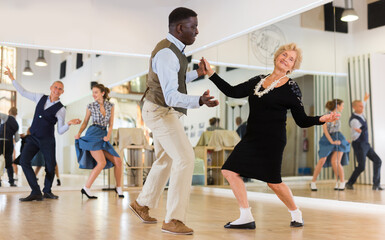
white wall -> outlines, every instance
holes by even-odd
[[[385,109],[383,105],[384,99],[384,94],[383,90],[385,89],[385,80],[384,82],[385,70],[384,66],[385,64],[385,54],[371,54],[371,95],[371,99],[373,116],[374,142],[373,146],[376,152],[384,162],[385,158],[385,150],[384,146],[385,142],[385,121],[384,123],[385,115]],[[381,182],[384,183],[385,181],[385,168],[383,163],[381,171]]]
[[[201,0],[162,0],[135,1],[115,0],[108,1],[100,0],[86,0],[80,1],[74,0],[60,1],[40,0],[36,1],[20,0],[16,1],[0,0],[0,22],[9,24],[3,24],[0,34],[0,42],[10,45],[36,47],[51,49],[55,48],[68,49],[72,51],[103,51],[118,54],[148,56],[156,42],[163,38],[168,31],[168,15],[175,7],[184,6],[195,10],[198,14],[200,34],[196,43],[187,51],[195,51],[234,37],[262,26],[299,13],[331,1],[329,0],[298,0],[294,1],[276,0],[265,1],[245,0],[235,2],[231,0],[215,0],[211,1]]]
[[[347,72],[346,55],[352,47],[352,36],[348,34],[336,33],[310,29],[300,27],[300,15],[298,15],[282,21],[275,24],[283,33],[287,43],[294,42],[302,49],[303,57],[302,65],[298,72],[311,73],[320,73],[332,75],[337,72],[343,74]],[[214,47],[194,54],[194,59],[199,59],[203,56],[213,63],[219,62],[224,65],[238,64],[247,67],[253,67],[266,68],[266,66],[272,68],[273,64],[272,62],[267,65],[259,61],[253,53],[251,43],[248,34],[242,36]]]
[[[43,67],[39,67],[34,64],[38,56],[37,53],[38,50],[29,50],[25,49],[17,48],[17,73],[16,78],[17,82],[27,90],[33,92],[48,94],[50,93],[49,87],[50,85],[50,70],[49,66]],[[19,111],[18,117],[24,119],[33,118],[34,110],[36,104],[30,100],[23,97],[17,93],[17,107]],[[22,75],[23,70],[25,66],[25,61],[27,58],[27,50],[28,52],[28,58],[30,61],[30,65],[34,73],[34,76],[28,76]],[[50,60],[49,56],[45,55],[46,60],[49,62]],[[15,90],[13,87],[12,85],[12,89]]]
[[[65,94],[62,95],[61,100],[65,105],[69,104],[91,94],[90,85],[91,81],[96,81],[110,87],[122,83],[126,82],[147,71],[148,71],[148,60],[143,58],[126,57],[103,55],[97,58],[94,54],[90,55],[86,54],[83,55],[84,61],[84,65],[80,68],[76,70],[76,53],[69,54],[55,55],[52,60],[52,81],[61,80],[65,86]],[[66,77],[62,79],[59,79],[60,64],[63,60],[67,60],[67,66]]]

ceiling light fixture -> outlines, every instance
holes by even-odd
[[[65,51],[59,50],[50,50],[51,53],[56,54],[61,54]]]
[[[359,18],[356,12],[353,8],[353,0],[345,0],[345,8],[343,12],[341,17],[341,21],[348,22],[350,22],[358,20]]]
[[[25,62],[25,67],[22,74],[28,76],[32,76],[34,74],[31,68],[30,67],[30,62],[31,61],[27,60]]]
[[[40,66],[47,66],[47,63],[44,57],[44,50],[38,50],[38,57],[35,63],[35,65]]]

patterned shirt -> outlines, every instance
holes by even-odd
[[[327,130],[329,134],[337,132],[339,132],[341,127],[341,121],[339,120],[334,121],[336,122],[329,122],[325,123],[327,124]],[[327,114],[329,114],[332,112],[327,112]]]
[[[303,106],[302,99],[302,94],[300,89],[298,85],[294,80],[290,79],[289,79],[288,83],[291,87],[291,90],[296,94],[297,98],[299,101],[301,106]]]
[[[104,117],[100,111],[100,107],[99,103],[95,101],[87,105],[87,109],[89,109],[90,110],[93,121],[93,125],[94,124],[106,127],[109,123],[109,122],[111,115],[111,110],[114,105],[114,104],[108,101],[104,101],[105,115]]]

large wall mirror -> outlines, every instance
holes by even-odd
[[[384,127],[383,121],[385,113],[381,105],[385,58],[383,44],[385,37],[385,24],[372,19],[379,9],[384,9],[384,1],[368,0],[363,1],[353,0],[354,8],[359,16],[357,21],[348,23],[340,21],[345,5],[345,1],[337,0],[273,24],[267,25],[210,48],[196,52],[189,58],[189,70],[196,69],[201,57],[205,57],[215,69],[219,75],[233,85],[243,82],[257,75],[270,73],[273,69],[273,55],[280,45],[294,42],[302,49],[303,59],[300,69],[289,75],[301,88],[303,105],[308,115],[322,115],[329,111],[324,107],[329,100],[342,99],[344,106],[341,115],[338,132],[351,142],[351,129],[349,124],[352,113],[352,101],[364,99],[366,93],[370,94],[363,111],[368,124],[368,135],[369,143],[381,158],[385,158],[385,151],[380,149],[385,141]],[[38,49],[16,48],[16,74],[24,87],[33,91],[48,93],[49,84],[56,80],[64,81],[66,93],[61,98],[67,108],[67,118],[84,118],[86,105],[93,101],[90,88],[93,82],[103,83],[112,89],[112,100],[116,107],[114,129],[123,128],[145,128],[141,119],[141,107],[140,100],[145,88],[145,82],[148,69],[148,58],[131,57],[83,52],[65,52],[58,54],[40,48],[49,66],[43,67],[35,66],[35,60],[42,54]],[[336,177],[331,164],[321,168],[316,183],[318,191],[311,191],[310,185],[319,159],[320,140],[324,134],[323,126],[319,126],[303,129],[297,126],[290,112],[288,112],[286,129],[287,141],[282,164],[282,174],[284,182],[288,184],[296,196],[349,201],[356,201],[380,204],[384,203],[385,191],[371,190],[375,173],[372,162],[366,157],[365,169],[357,179],[352,189],[336,190]],[[249,110],[247,99],[234,99],[224,96],[206,76],[187,85],[189,94],[200,95],[207,89],[219,100],[220,105],[214,109],[205,107],[195,110],[190,110],[188,116],[183,119],[185,130],[193,146],[200,146],[212,119],[217,119],[215,127],[235,133],[239,125],[247,121]],[[58,163],[64,173],[73,174],[87,174],[77,169],[73,136],[77,133],[78,127],[73,127],[66,135],[58,137]],[[231,152],[230,148],[220,153],[213,151],[206,155],[205,164],[203,185],[210,187],[229,187],[220,175],[220,162],[207,166],[207,161],[226,157]],[[32,121],[34,104],[27,100],[18,97],[19,119],[23,133]],[[349,161],[343,166],[344,182],[348,181],[358,164],[350,143],[350,150],[347,154]],[[1,109],[5,103],[10,105],[15,97],[7,93],[12,90],[9,80],[1,79],[0,85],[5,97],[1,96]],[[248,179],[244,180],[249,191],[272,193],[265,183]],[[23,75],[28,64],[34,75]],[[126,176],[124,185],[129,186]],[[242,119],[237,124],[236,118]]]
[[[354,1],[354,8],[359,16],[359,20],[352,22],[345,22],[341,20],[348,1],[335,1],[254,31],[210,49],[193,55],[193,59],[196,63],[203,56],[207,58],[223,78],[233,85],[243,82],[256,75],[270,73],[273,68],[273,54],[279,46],[286,43],[296,42],[303,52],[303,60],[301,68],[289,76],[299,84],[302,92],[304,108],[309,115],[322,115],[334,110],[326,108],[327,101],[332,101],[341,115],[339,123],[334,123],[325,129],[338,139],[345,139],[341,145],[333,140],[336,146],[328,156],[325,164],[320,170],[316,179],[313,175],[325,148],[319,144],[325,134],[322,125],[305,129],[299,129],[289,111],[287,122],[287,143],[284,154],[281,172],[285,182],[290,186],[295,196],[382,204],[384,193],[372,187],[376,169],[369,157],[365,159],[365,169],[353,184],[353,188],[344,184],[353,182],[352,174],[359,166],[359,161],[354,153],[350,123],[350,119],[353,113],[352,104],[354,100],[364,100],[366,93],[369,97],[365,104],[364,115],[368,123],[369,143],[380,157],[384,155],[379,146],[383,141],[380,130],[383,129],[379,118],[384,115],[379,106],[381,95],[378,87],[382,86],[380,76],[383,71],[380,66],[384,64],[384,56],[380,41],[372,39],[384,39],[384,26],[377,22],[373,16],[383,5],[383,1]],[[225,97],[209,80],[201,80],[190,84],[189,90],[197,94],[207,88],[220,99],[221,105],[216,112],[205,109],[194,111],[186,120],[186,128],[193,144],[199,143],[200,137],[199,130],[204,130],[212,118],[220,118],[220,127],[229,130],[237,130],[236,117],[246,121],[250,110],[246,99],[233,99]],[[262,182],[245,179],[248,191],[273,192]],[[311,191],[311,182],[316,180],[317,191]],[[207,169],[209,178],[213,170]],[[333,170],[333,163],[337,164],[336,171]],[[213,178],[218,178],[218,174],[212,174]],[[211,181],[214,185],[222,181]],[[343,108],[339,108],[341,99]]]
[[[288,76],[296,81],[301,88],[304,108],[308,115],[321,115],[326,113],[325,104],[328,100],[332,100],[337,93],[342,96],[347,96],[347,74],[343,71],[341,62],[337,70],[336,55],[340,51],[336,49],[336,41],[344,42],[346,35],[337,36],[332,29],[327,29],[325,25],[329,21],[334,22],[334,14],[333,7],[329,4],[289,18],[246,34],[205,52],[194,55],[193,59],[197,59],[201,56],[205,57],[215,65],[218,73],[226,80],[233,85],[243,82],[257,75],[271,73],[274,67],[274,53],[281,45],[294,42],[302,49],[303,59],[301,68]],[[286,132],[287,136],[287,144],[284,152],[281,172],[284,182],[290,186],[295,196],[301,196],[334,199],[339,199],[339,192],[333,190],[335,182],[332,168],[324,168],[318,178],[319,191],[311,192],[309,186],[315,166],[318,161],[318,142],[323,133],[321,126],[303,129],[297,126],[289,110],[287,118]],[[205,115],[207,124],[210,118],[215,117],[220,118],[223,123],[221,127],[230,130],[237,130],[236,118],[240,117],[245,122],[249,114],[249,106],[246,98],[241,101],[223,96],[210,81],[200,82],[193,83],[191,90],[196,92],[200,85],[210,88],[212,93],[218,95],[221,103],[220,112],[216,113],[212,111],[203,113],[203,109],[196,112],[196,117]],[[264,182],[245,179],[248,191],[273,193]],[[343,115],[343,122],[348,115]],[[203,117],[199,118],[203,123]]]

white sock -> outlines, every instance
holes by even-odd
[[[120,187],[116,187],[116,192],[117,190],[118,195],[123,195],[122,188]]]
[[[240,217],[236,220],[230,223],[233,225],[237,225],[249,223],[254,221],[254,219],[251,212],[251,208],[250,207],[248,208],[240,208]]]
[[[90,188],[88,188],[84,186],[83,188],[88,195],[91,196],[92,196],[92,194]]]
[[[292,219],[292,221],[295,221],[299,223],[303,223],[302,213],[297,207],[297,209],[292,211],[288,210],[290,212]]]
[[[341,189],[341,190],[345,188],[345,183],[346,185],[345,181],[341,182],[339,184],[339,189]]]
[[[339,181],[337,181],[335,186],[334,189],[338,189],[339,187]]]
[[[316,182],[311,182],[311,189],[317,189]]]

